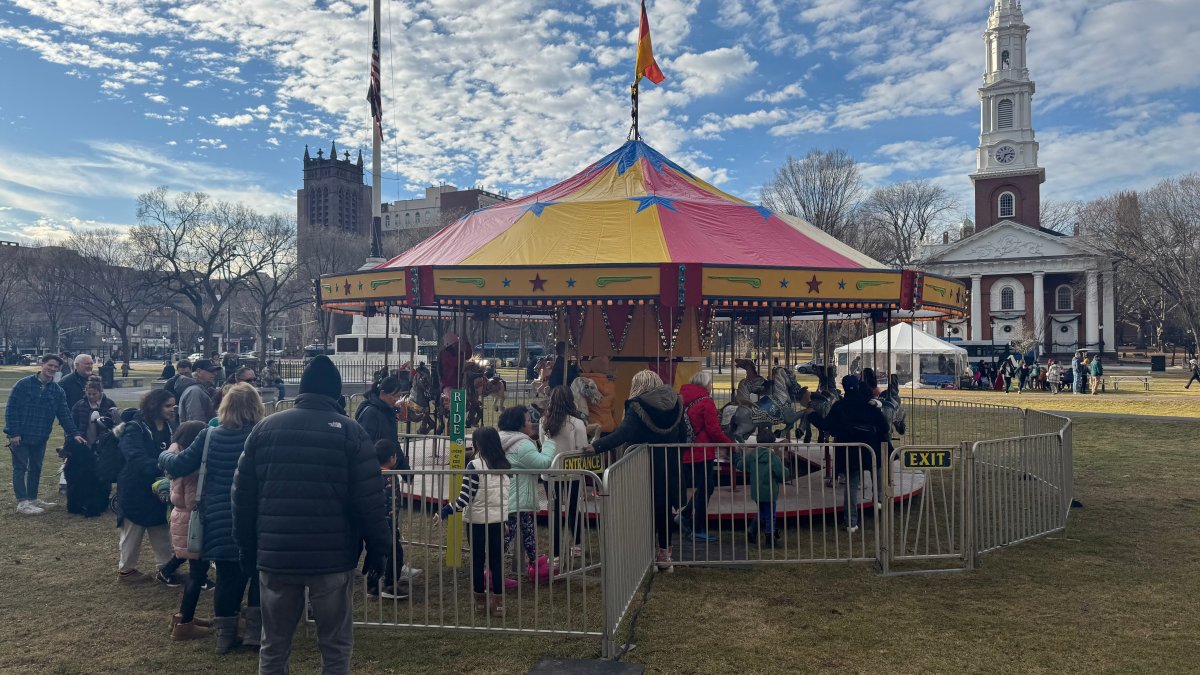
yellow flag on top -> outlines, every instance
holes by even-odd
[[[655,84],[659,84],[666,78],[654,59],[647,13],[644,0],[642,0],[636,67],[636,76],[635,81],[640,81],[644,76]]]

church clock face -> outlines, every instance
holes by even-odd
[[[1007,145],[998,147],[995,153],[995,157],[998,162],[1005,164],[1012,162],[1015,158],[1016,152],[1014,148]]]

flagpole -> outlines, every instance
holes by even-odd
[[[632,125],[629,140],[640,140],[639,125],[639,101],[638,97],[639,91],[638,83],[636,80],[631,87],[631,111]]]
[[[381,144],[382,138],[381,117],[377,120],[373,113],[372,119],[372,212],[371,248],[370,257],[380,261],[383,257],[382,250],[381,209],[382,201],[381,176]],[[378,67],[376,59],[382,59],[376,51],[379,47],[379,38],[381,15],[381,0],[372,0],[373,9],[372,68]],[[381,102],[381,78],[377,84],[380,89],[376,94]]]

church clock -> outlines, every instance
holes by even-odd
[[[1016,155],[1015,149],[1011,146],[1007,145],[1003,145],[996,149],[995,156],[997,161],[1003,164],[1007,164],[1011,162],[1015,159]]]

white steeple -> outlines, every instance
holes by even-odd
[[[1024,21],[1019,0],[995,0],[989,16],[987,29],[983,35],[985,43],[985,68],[982,86],[979,90],[981,105],[981,129],[976,174],[1024,172],[1037,169],[1038,144],[1035,139],[1031,115],[1031,102],[1035,89],[1027,67],[1027,38],[1030,28]]]

